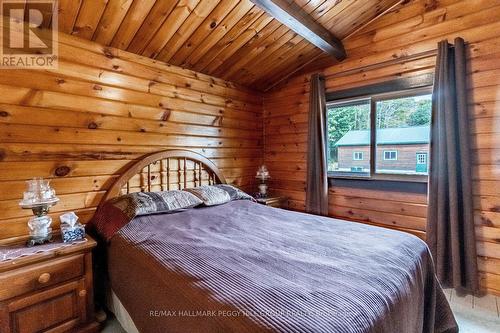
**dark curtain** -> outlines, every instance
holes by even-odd
[[[327,169],[326,146],[327,139],[326,128],[326,107],[324,78],[319,74],[315,74],[311,76],[310,89],[310,101],[309,114],[308,137],[307,178],[306,203],[306,211],[313,214],[320,215],[328,215],[328,186]]]
[[[442,284],[447,287],[452,287],[461,292],[473,293],[478,290],[478,279],[473,213],[471,164],[467,110],[466,83],[465,43],[463,39],[457,38],[452,46],[446,41],[439,42],[434,82],[431,131],[431,151],[429,183],[429,198],[427,228],[427,241],[435,262],[437,275]]]

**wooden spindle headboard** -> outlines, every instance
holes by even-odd
[[[103,202],[115,197],[133,192],[145,192],[164,191],[194,187],[202,185],[221,184],[225,184],[226,180],[221,172],[214,163],[202,155],[192,151],[186,150],[177,150],[173,149],[154,153],[146,156],[137,161],[120,176],[108,191]]]

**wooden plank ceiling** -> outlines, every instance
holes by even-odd
[[[228,80],[260,90],[266,90],[292,73],[323,55],[322,51],[254,5],[250,0],[59,0],[59,30],[86,39],[117,48]],[[395,5],[401,0],[294,0],[305,12],[339,39],[345,38]]]

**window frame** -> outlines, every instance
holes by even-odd
[[[396,150],[383,150],[383,160],[388,161],[397,161],[398,159],[398,151]],[[395,158],[386,158],[386,154],[389,153],[391,154],[394,153]]]
[[[364,159],[364,152],[356,151],[354,151],[353,154],[353,161],[363,161]],[[356,154],[360,154],[360,158],[356,158]]]
[[[367,101],[370,105],[370,151],[369,155],[370,169],[368,173],[363,175],[356,175],[348,174],[344,175],[330,171],[328,171],[328,178],[348,179],[359,180],[382,180],[404,182],[417,182],[428,183],[428,175],[409,174],[409,175],[402,174],[380,173],[376,172],[377,145],[376,140],[376,102],[379,101],[415,96],[432,94],[433,91],[432,80],[427,77],[417,77],[417,81],[421,84],[416,87],[411,87],[407,89],[399,89],[395,91],[390,90],[391,84],[387,84],[386,89],[389,91],[370,94],[370,90],[383,90],[386,85],[375,85],[375,89],[372,89],[371,86],[359,89],[368,93],[358,96],[350,96],[346,93],[349,97],[332,100],[331,97],[341,95],[341,92],[327,94],[327,107],[333,105],[337,106],[357,104],[363,104]],[[351,89],[348,91],[352,94]],[[411,79],[409,82],[413,82]]]

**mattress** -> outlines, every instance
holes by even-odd
[[[108,250],[108,268],[111,285],[140,332],[355,332],[457,332],[458,328],[443,292],[435,276],[432,259],[424,242],[409,234],[383,228],[273,208],[248,201],[233,201],[223,205],[192,209],[178,213],[143,216],[134,219],[110,239]]]

